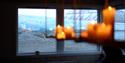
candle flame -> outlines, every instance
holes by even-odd
[[[107,8],[110,10],[112,10],[112,7],[110,6]]]
[[[63,35],[66,33],[62,32],[60,33]]]
[[[57,28],[60,28],[62,26],[58,25],[57,24]]]
[[[61,32],[57,34],[57,39],[65,39],[65,33],[63,32]]]
[[[65,28],[69,29],[72,27],[68,26]]]

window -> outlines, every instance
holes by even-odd
[[[116,11],[115,22],[115,30],[114,28],[115,32],[115,40],[119,40],[120,41],[125,40],[125,9],[121,9]]]
[[[56,44],[56,40],[51,36],[54,36],[54,30],[56,26],[56,9],[44,9],[28,8],[18,8],[18,38],[17,53],[33,53],[37,51],[42,52],[59,52],[57,51],[66,52],[94,52],[98,51],[98,46],[94,44],[90,44],[85,42],[80,43],[76,43],[72,40],[66,40],[63,42],[57,42]],[[74,27],[75,31],[79,36],[80,32],[86,30],[86,27],[88,23],[92,21],[96,21],[97,23],[97,10],[83,9],[76,9],[78,10],[70,9],[64,9],[64,26],[70,26]]]
[[[52,36],[54,33],[54,29],[56,25],[56,9],[43,9],[27,8],[18,8],[18,46],[17,53],[31,53],[36,51],[45,52],[56,52],[56,40],[52,38],[45,38],[48,36]]]
[[[70,26],[74,27],[75,31],[79,37],[80,31],[86,30],[87,26],[88,23],[92,21],[96,21],[97,23],[97,10],[83,9],[75,9],[77,10],[71,9],[64,9],[64,26],[67,27],[65,26]],[[80,43],[76,43],[73,41],[68,40],[66,41],[65,42],[64,47],[64,51],[69,52],[69,51],[72,52],[91,52],[98,51],[97,45],[93,44],[85,43],[87,42]]]

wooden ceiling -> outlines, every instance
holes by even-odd
[[[90,6],[88,7],[95,6],[102,6],[100,7],[104,6],[105,2],[105,0],[16,0],[18,1],[12,0],[4,0],[0,2],[2,2],[16,3],[27,4],[37,4],[46,5],[44,4],[52,6],[49,4],[52,4],[56,6],[62,4],[60,5],[64,5],[65,8],[67,5],[74,6],[74,4],[78,6]],[[125,0],[108,0],[108,4],[114,6],[121,6],[125,7]]]
[[[14,2],[27,3],[45,3],[43,2],[51,3],[57,3],[64,2],[64,4],[70,4],[74,2],[74,1],[79,4],[80,3],[84,3],[91,4],[91,3],[99,5],[103,5],[104,4],[106,0],[15,0],[17,1],[13,0],[3,0],[0,2]],[[125,2],[125,0],[108,0],[108,3],[113,3],[111,2],[120,3],[118,2],[123,3]]]

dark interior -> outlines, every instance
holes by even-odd
[[[17,34],[16,36],[17,30],[17,8],[54,8],[60,10],[56,12],[58,13],[57,15],[59,16],[57,20],[57,23],[59,23],[63,25],[61,21],[62,19],[63,21],[63,16],[62,16],[64,12],[62,11],[61,10],[65,8],[70,9],[70,8],[75,9],[77,8],[82,9],[96,9],[100,10],[105,7],[105,2],[106,0],[20,0],[16,1],[12,0],[3,0],[0,2],[1,10],[1,19],[0,21],[2,22],[1,25],[1,37],[0,50],[1,48],[0,56],[2,60],[3,63],[7,62],[28,63],[93,63],[91,62],[100,63],[116,63],[114,62],[121,63],[125,63],[125,62],[123,62],[125,59],[125,55],[122,55],[122,52],[120,48],[121,48],[125,49],[125,41],[120,42],[120,43],[116,41],[117,44],[114,45],[119,47],[118,48],[113,46],[106,46],[105,45],[104,50],[106,53],[107,57],[106,59],[102,59],[104,58],[104,54],[102,52],[98,53],[86,54],[88,53],[72,54],[52,54],[34,55],[22,55],[18,56],[16,55],[17,41]],[[125,9],[125,0],[107,0],[108,2],[108,4],[117,8],[118,9]],[[93,59],[93,58],[97,57],[99,59]],[[93,61],[88,61],[91,59]]]

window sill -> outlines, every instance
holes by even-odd
[[[75,56],[88,55],[99,55],[103,53],[100,51],[93,51],[91,52],[57,52],[59,53],[55,52],[49,52],[41,53],[38,55],[37,55],[34,53],[17,53],[17,56]]]

